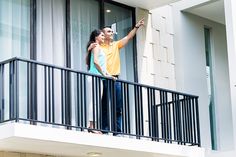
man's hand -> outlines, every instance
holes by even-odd
[[[98,44],[96,43],[91,43],[89,47],[88,46],[88,51],[90,51],[95,48]]]
[[[129,34],[122,39],[121,38],[122,46],[123,48],[130,40],[131,39],[134,37],[139,27],[144,25],[144,18],[143,18],[137,22],[135,26],[129,33]]]
[[[136,28],[140,28],[139,27],[144,25],[144,18],[143,18],[137,22],[135,26]]]

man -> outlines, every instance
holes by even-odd
[[[113,41],[113,31],[110,27],[105,27],[104,26],[103,31],[105,35],[105,40],[101,47],[104,51],[106,53],[107,69],[108,73],[112,75],[114,77],[118,78],[120,73],[120,49],[126,45],[127,45],[130,40],[134,37],[139,27],[144,25],[144,19],[140,19],[142,20],[138,21],[134,28],[129,32],[127,36],[126,36],[120,40],[116,41]],[[121,132],[122,130],[122,110],[123,106],[121,94],[121,86],[120,82],[115,82],[115,87],[116,99],[115,97],[116,103],[116,119],[115,132]],[[107,88],[107,80],[103,82],[104,87],[102,101],[102,129],[107,130],[108,128],[107,109]]]
[[[118,78],[120,73],[120,49],[127,45],[130,40],[134,37],[137,31],[140,27],[144,25],[144,19],[141,19],[141,20],[137,22],[134,28],[129,32],[127,36],[126,36],[120,40],[116,41],[113,41],[113,37],[114,33],[112,29],[109,27],[104,27],[103,30],[105,37],[104,44],[101,45],[101,47],[104,51],[106,55],[106,58],[107,72],[111,75],[116,78]],[[116,103],[116,125],[114,125],[114,130],[112,127],[111,130],[117,132],[122,132],[122,109],[123,107],[121,94],[121,83],[117,81],[116,83],[115,81],[115,99],[113,99]],[[109,130],[109,125],[108,116],[110,113],[108,115],[108,101],[107,103],[108,97],[110,100],[108,93],[110,87],[108,86],[108,82],[107,80],[103,80],[103,86],[102,107],[102,130]],[[91,44],[90,48],[88,49],[92,48],[97,45],[95,44]]]

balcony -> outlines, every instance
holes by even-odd
[[[197,149],[201,146],[200,135],[198,105],[198,97],[191,95],[123,80],[114,80],[97,75],[92,74],[67,68],[60,67],[36,61],[19,58],[13,58],[0,63],[0,132],[2,132],[0,138],[0,146],[1,150],[31,152],[55,154],[55,151],[49,150],[45,152],[52,143],[59,146],[57,150],[58,155],[76,155],[76,149],[81,149],[86,151],[85,145],[90,146],[91,150],[101,147],[112,149],[133,150],[136,146],[137,151],[149,152],[145,146],[158,146],[160,155],[161,153],[162,144],[169,149],[173,148],[175,150],[177,145],[187,153],[186,147],[191,146]],[[102,130],[102,119],[101,115],[102,107],[101,102],[102,80],[107,80],[108,92],[107,114],[109,125],[108,130]],[[122,118],[122,131],[116,131],[116,103],[115,82],[120,84],[122,95],[121,93],[123,107],[121,112]],[[102,135],[88,134],[88,114],[92,114],[95,130],[105,131],[107,134]],[[88,104],[90,99],[92,101],[93,107],[92,113],[89,113]],[[67,151],[62,149],[70,144],[70,151],[66,152]],[[132,147],[121,145],[126,141]],[[29,149],[34,144],[40,146]],[[104,140],[110,141],[108,143],[100,142]],[[176,155],[171,153],[167,151],[167,155]],[[89,78],[92,83],[88,83]],[[145,144],[141,149],[141,144]],[[87,96],[90,92],[91,96]],[[96,143],[93,139],[97,139]],[[151,153],[159,153],[155,151]],[[119,135],[118,137],[112,134]]]

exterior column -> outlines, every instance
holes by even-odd
[[[236,142],[236,15],[235,17],[236,11],[236,1],[234,0],[224,0],[225,10],[225,18],[226,26],[227,44],[228,55],[229,71],[230,85],[230,89],[231,95],[230,93],[231,98],[233,125],[234,131],[234,143]],[[236,149],[236,145],[234,144],[235,150]]]

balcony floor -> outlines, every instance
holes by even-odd
[[[123,137],[116,137],[109,135],[100,135],[84,132],[73,130],[67,130],[60,128],[45,126],[34,125],[18,123],[7,123],[0,126],[0,150],[7,151],[20,152],[40,154],[53,155],[67,156],[72,157],[81,157],[88,156],[88,152],[96,152],[101,153],[101,157],[118,157],[122,156],[137,157],[145,157],[143,156],[156,157],[185,156],[194,157],[204,157],[204,149],[194,146],[187,146],[172,144],[163,143],[144,140],[140,140]]]

